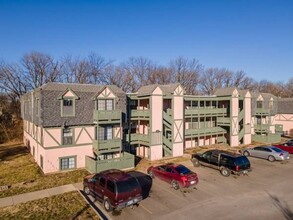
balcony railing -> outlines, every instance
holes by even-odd
[[[93,148],[96,154],[105,153],[117,152],[121,150],[121,139],[113,139],[111,140],[94,140],[93,143]]]
[[[149,109],[145,109],[143,110],[131,110],[131,118],[149,118],[150,116],[150,111]]]
[[[193,129],[189,129],[185,130],[185,136],[200,135],[209,135],[222,134],[226,133],[226,130],[220,127],[210,127],[212,128],[207,128]]]
[[[217,125],[220,126],[230,126],[231,124],[231,119],[228,117],[218,117],[217,120]]]
[[[96,160],[93,158],[86,156],[85,161],[85,165],[87,170],[88,169],[91,173],[95,173],[110,169],[129,169],[134,168],[135,164],[134,155],[130,154],[126,152],[122,152],[119,158],[115,158],[104,160]]]
[[[148,144],[149,146],[150,142],[150,136],[145,134],[133,133],[131,134],[127,134],[126,136],[126,140],[129,141],[129,136],[130,138],[130,142],[131,144],[140,143]]]
[[[121,120],[121,116],[122,116],[121,110],[94,110],[93,113],[93,119],[99,121],[119,121]]]
[[[200,114],[201,115],[226,115],[227,113],[227,109],[225,108],[188,108],[190,109],[185,109],[185,116],[190,115]]]
[[[254,128],[255,132],[268,133],[269,133],[270,129],[270,125],[268,124],[262,124],[260,125],[254,125]]]
[[[257,108],[256,111],[256,115],[270,115],[270,110],[262,108]]]

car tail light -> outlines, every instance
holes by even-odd
[[[283,156],[285,154],[282,153],[278,156]]]
[[[236,171],[239,171],[239,168],[237,164],[236,169]]]

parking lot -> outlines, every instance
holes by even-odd
[[[293,219],[293,183],[293,165],[292,161],[286,162],[270,162],[266,160],[258,159],[249,157],[253,171],[247,176],[238,176],[232,175],[229,177],[224,177],[216,170],[204,167],[194,168],[190,161],[183,164],[199,174],[199,183],[196,190],[185,193],[179,190],[177,191],[171,188],[168,184],[157,179],[153,180],[152,188],[149,194],[149,197],[143,200],[138,207],[125,209],[120,213],[109,216],[114,219],[141,219],[232,219]],[[101,205],[97,205],[104,211]]]

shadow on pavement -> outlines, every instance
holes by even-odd
[[[281,211],[284,217],[288,220],[292,220],[293,218],[293,213],[287,203],[285,202],[282,203],[279,198],[268,193],[268,194],[273,201],[274,205]]]
[[[143,199],[146,199],[148,197],[151,190],[152,184],[152,178],[148,175],[144,173],[136,171],[130,171],[129,174],[137,179],[142,189],[142,193]]]

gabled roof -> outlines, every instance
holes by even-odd
[[[137,94],[140,96],[151,95],[155,89],[160,85],[156,84],[153,84],[151,85],[143,86],[138,89]]]
[[[276,99],[277,97],[269,93],[265,93],[255,92],[250,93],[252,94],[252,97],[257,99],[260,95],[264,98],[263,99],[267,100],[271,98]]]
[[[227,88],[220,88],[215,91],[214,95],[219,96],[232,96],[234,91],[235,91],[236,87],[229,87]]]
[[[240,96],[245,97],[247,93],[251,94],[249,90],[247,89],[245,90],[238,90],[238,91],[240,95]]]
[[[160,87],[164,94],[173,94],[174,92],[177,88],[177,87],[181,85],[180,83],[173,83],[175,84],[160,85]]]
[[[176,89],[182,84],[178,83],[175,83],[173,84],[161,85],[157,84],[153,84],[145,86],[140,87],[137,92],[138,97],[139,96],[142,96],[151,95],[158,86],[162,91],[164,95],[173,94]]]

